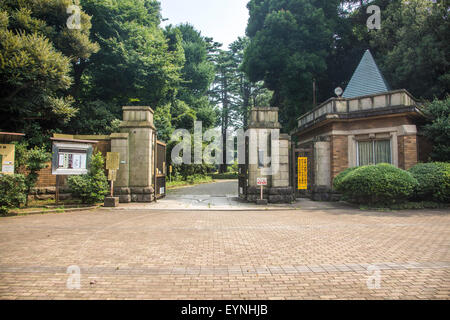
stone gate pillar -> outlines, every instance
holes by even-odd
[[[259,107],[251,110],[248,134],[249,142],[247,146],[248,150],[248,185],[246,199],[253,202],[260,198],[260,188],[257,184],[257,178],[267,178],[268,185],[264,187],[264,199],[267,199],[269,203],[289,203],[295,200],[293,189],[290,182],[289,172],[290,136],[286,134],[280,134],[280,130],[281,126],[278,120],[278,108],[264,107]]]
[[[120,152],[120,166],[115,186],[115,195],[120,197],[120,202],[150,202],[154,200],[154,191],[153,187],[154,179],[154,150],[156,135],[156,131],[153,122],[153,111],[150,107],[142,106],[125,106],[123,109],[123,120],[120,125],[120,129],[121,133],[111,134],[111,152]]]

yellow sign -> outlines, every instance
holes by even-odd
[[[117,152],[109,152],[107,153],[106,164],[106,169],[111,170],[118,170],[119,168],[120,163],[119,162],[120,158],[120,154]]]
[[[307,164],[307,157],[298,157],[298,189],[301,190],[306,190],[307,188],[307,175],[308,171]]]
[[[111,181],[116,181],[117,174],[117,170],[112,170],[112,169],[108,171],[108,180]]]
[[[170,165],[169,168],[169,172],[172,173],[172,165]]]
[[[5,174],[14,174],[15,149],[15,145],[13,144],[0,144],[0,173]]]

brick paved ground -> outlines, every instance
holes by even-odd
[[[288,211],[195,211],[109,210],[102,209],[96,211],[0,218],[0,299],[77,299],[81,298],[96,299],[299,299],[341,298],[382,299],[450,299],[450,214],[449,210],[387,212],[371,212],[349,209],[294,210]],[[81,289],[67,290],[67,268],[72,265],[81,267]],[[380,275],[380,289],[366,286],[370,275],[376,275],[376,271],[367,271],[368,265],[376,265]]]

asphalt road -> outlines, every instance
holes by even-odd
[[[168,199],[175,198],[179,198],[180,196],[195,195],[208,195],[212,197],[224,197],[233,195],[236,196],[238,195],[238,180],[225,180],[212,183],[198,185],[190,187],[183,187],[175,189],[169,190],[167,196]]]

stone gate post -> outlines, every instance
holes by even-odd
[[[125,106],[123,109],[123,120],[120,126],[121,133],[111,134],[111,152],[120,152],[120,166],[115,186],[115,195],[120,197],[120,202],[150,202],[154,200],[154,191],[153,187],[154,175],[154,149],[156,136],[155,134],[156,130],[153,123],[153,111],[150,107],[142,106]]]
[[[295,200],[293,189],[290,182],[289,172],[290,148],[290,136],[286,134],[280,134],[281,125],[278,120],[278,108],[264,107],[260,107],[251,109],[249,128],[249,137],[248,152],[249,156],[248,173],[248,184],[246,200],[253,202],[260,198],[260,188],[257,184],[257,178],[267,178],[268,184],[264,189],[264,199],[267,199],[269,203],[289,203]],[[260,159],[262,155],[265,159]]]

